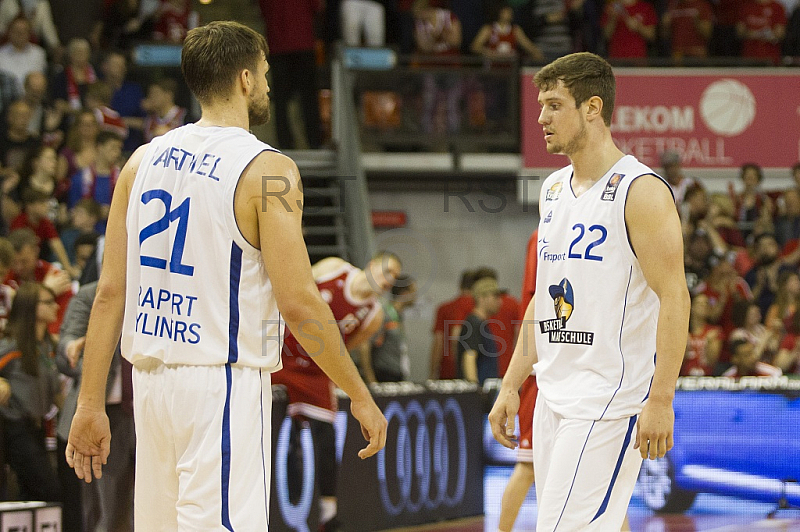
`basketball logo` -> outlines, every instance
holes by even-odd
[[[756,106],[755,98],[749,88],[741,82],[731,79],[723,79],[713,83],[706,88],[701,97],[700,106],[700,113],[706,125],[713,133],[724,136],[736,136],[749,127],[755,118]]]

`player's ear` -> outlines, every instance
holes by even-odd
[[[243,69],[239,74],[237,82],[240,86],[242,91],[246,93],[249,92],[252,85],[252,77],[253,73],[248,69]]]
[[[592,96],[584,103],[586,116],[587,120],[593,120],[598,119],[603,120],[601,115],[603,107],[603,103],[602,99],[598,96]]]

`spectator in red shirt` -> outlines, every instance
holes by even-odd
[[[608,58],[647,58],[647,43],[654,41],[656,34],[657,16],[653,7],[647,2],[643,0],[616,0],[607,5],[602,20],[605,36],[608,42]]]
[[[683,363],[679,375],[690,376],[708,376],[713,375],[713,371],[719,357],[722,346],[722,332],[720,327],[710,324],[708,318],[710,311],[709,299],[706,295],[701,293],[693,296],[692,300],[688,341]]]
[[[743,42],[742,51],[742,57],[753,58],[762,58],[769,59],[776,64],[780,63],[781,43],[785,36],[787,22],[784,8],[780,3],[774,0],[748,0],[742,6],[737,25],[737,34]]]
[[[713,13],[710,4],[705,0],[672,0],[667,11],[662,18],[662,23],[667,34],[670,38],[672,57],[678,59],[685,57],[706,57],[708,53],[708,44],[712,33]]]
[[[437,308],[433,331],[434,337],[431,353],[429,377],[434,380],[441,379],[454,379],[456,375],[456,358],[453,346],[456,337],[453,332],[458,322],[471,312],[474,302],[470,289],[475,282],[474,271],[464,270],[461,276],[459,296],[442,304]]]
[[[68,304],[74,292],[72,282],[68,274],[49,262],[39,259],[39,240],[35,233],[29,227],[12,231],[9,238],[15,253],[12,269],[8,273],[3,284],[9,285],[16,291],[23,282],[32,281],[41,283],[54,292],[59,306],[57,320],[48,326],[50,334],[58,335]]]
[[[28,189],[23,192],[23,211],[12,222],[10,226],[11,230],[26,228],[32,229],[38,238],[39,242],[44,243],[41,250],[41,256],[48,258],[55,256],[61,263],[64,268],[73,278],[77,278],[79,272],[73,269],[65,249],[54,224],[48,217],[52,197],[34,189]]]
[[[708,296],[710,306],[709,321],[722,327],[723,336],[726,340],[730,332],[734,330],[735,326],[732,319],[732,313],[734,302],[742,300],[752,301],[752,294],[748,285],[736,272],[727,256],[713,256],[713,265],[708,279],[697,286],[694,291],[695,294],[702,293]]]
[[[513,352],[519,328],[520,304],[516,299],[505,291],[500,291],[501,303],[497,312],[488,317],[489,331],[493,336],[497,347],[497,364],[498,376],[502,378],[505,374]],[[475,270],[475,281],[486,278],[498,280],[497,271],[492,268],[483,267]],[[465,314],[462,319],[466,318]]]
[[[156,13],[155,27],[153,33],[153,39],[178,44],[182,43],[186,36],[188,30],[195,28],[199,25],[199,17],[196,11],[192,10],[190,0],[161,0],[160,5]]]

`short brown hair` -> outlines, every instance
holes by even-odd
[[[610,127],[615,101],[615,79],[611,65],[604,59],[597,55],[587,52],[581,52],[568,55],[560,58],[547,65],[537,72],[534,77],[534,82],[539,89],[543,91],[553,90],[560,80],[574,99],[578,107],[592,97],[597,96],[604,102],[601,114],[606,125]]]
[[[263,36],[248,27],[234,21],[216,21],[189,31],[183,45],[181,57],[181,69],[188,87],[201,104],[222,96],[228,95],[236,78],[243,69],[255,70],[260,59],[268,54],[267,43]]]

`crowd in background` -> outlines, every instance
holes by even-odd
[[[200,19],[188,0],[98,0],[92,1],[0,0],[0,319],[5,336],[0,344],[0,405],[7,462],[17,470],[19,497],[61,501],[75,485],[51,472],[43,437],[67,391],[59,383],[54,354],[61,350],[63,368],[76,369],[76,343],[59,346],[59,334],[70,299],[82,285],[97,279],[104,230],[113,191],[125,156],[154,137],[194,119],[178,102],[183,84],[177,76],[155,76],[143,85],[129,78],[131,46],[140,41],[178,44]],[[325,56],[320,47],[341,37],[351,45],[392,45],[404,52],[444,58],[474,53],[490,60],[512,59],[523,52],[535,61],[546,61],[577,50],[595,51],[612,58],[738,56],[778,63],[785,56],[800,56],[800,11],[793,0],[619,0],[516,0],[505,5],[477,0],[348,0],[321,2],[314,0],[259,0],[270,47],[271,80],[279,148],[295,147],[286,105],[295,92],[301,96],[307,142],[313,148],[322,144],[315,72]],[[800,165],[792,170],[798,187],[782,191],[761,190],[761,169],[755,164],[742,167],[740,192],[710,195],[700,182],[682,174],[679,154],[666,153],[661,162],[675,193],[686,237],[686,279],[693,296],[690,338],[683,373],[687,375],[775,375],[800,371]],[[454,311],[455,320],[472,320],[469,327],[454,329],[437,318],[430,377],[464,377],[477,382],[505,373],[520,312],[519,303],[498,288],[496,272],[485,268],[464,277]],[[65,530],[82,530],[81,503],[65,505]],[[495,345],[497,360],[485,356],[486,324],[503,345]],[[445,85],[456,105],[459,88]],[[408,367],[397,367],[391,374],[408,377]],[[446,85],[449,81],[431,78],[428,83]],[[454,365],[466,355],[471,363]],[[490,320],[500,315],[502,328]]]

